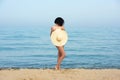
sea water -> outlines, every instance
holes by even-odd
[[[108,27],[110,26],[105,27],[101,26],[102,27],[81,27],[77,26],[75,27],[66,27],[66,31],[68,32],[69,38],[69,39],[66,45],[65,46],[66,56],[61,65],[63,69],[64,68],[101,68],[99,69],[108,68],[120,68],[120,27]],[[50,27],[42,26],[32,27],[26,26],[28,27],[10,27],[12,26],[7,27],[3,26],[5,27],[0,27],[0,68],[54,68],[54,67],[57,62],[57,50],[55,46],[51,43],[50,36]]]

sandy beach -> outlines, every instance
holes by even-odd
[[[60,70],[46,69],[8,69],[10,70],[6,69],[4,70],[0,70],[0,80],[120,80],[120,69],[64,69]]]

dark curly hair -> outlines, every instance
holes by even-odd
[[[60,25],[58,26],[62,26],[64,24],[64,20],[60,17],[57,17],[54,22],[54,23]]]

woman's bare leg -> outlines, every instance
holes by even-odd
[[[61,56],[60,52],[58,50],[58,54],[57,63],[58,63]],[[57,71],[59,69],[59,65],[56,65],[55,68]]]
[[[62,46],[57,46],[58,51],[58,55],[57,66],[56,64],[57,69],[60,69],[60,65],[65,56],[65,54],[64,47]]]
[[[58,50],[58,55],[57,64],[59,60],[61,56],[62,56],[60,52]]]

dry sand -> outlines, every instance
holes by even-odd
[[[15,69],[17,70],[13,69],[9,69],[11,70],[0,70],[0,80],[120,80],[120,69],[64,69],[60,70],[46,69],[45,70],[41,69]]]

